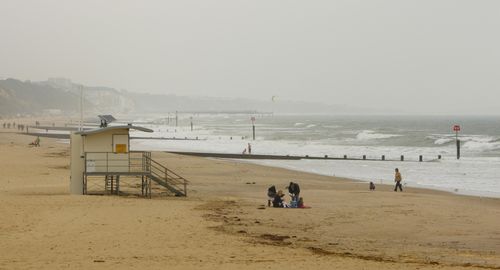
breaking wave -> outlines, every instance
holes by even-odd
[[[485,152],[489,151],[500,150],[500,140],[494,137],[481,135],[472,135],[470,136],[463,136],[459,137],[462,143],[462,148],[466,150],[477,152]],[[449,144],[455,144],[455,135],[432,135],[427,138],[434,140],[434,144],[442,146]]]
[[[356,135],[356,139],[362,141],[373,140],[382,139],[386,139],[396,137],[400,137],[401,135],[392,134],[388,134],[376,133],[374,131],[370,130],[364,130]]]

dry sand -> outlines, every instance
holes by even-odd
[[[27,145],[34,138],[7,132],[3,128],[0,138],[0,269],[267,269],[500,269],[500,200],[456,195],[424,189],[408,189],[403,193],[392,193],[391,187],[378,185],[376,192],[369,192],[367,183],[230,161],[181,156],[153,152],[154,157],[191,181],[188,198],[165,197],[150,199],[110,196],[77,196],[68,194],[69,172],[69,145],[42,138],[42,146],[36,149]],[[274,184],[283,189],[291,179],[300,182],[303,196],[312,209],[275,209],[265,207],[267,187]]]

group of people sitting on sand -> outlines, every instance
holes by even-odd
[[[290,202],[288,203],[284,200],[285,195],[282,190],[276,191],[276,187],[274,185],[269,188],[267,193],[268,197],[268,207],[272,207],[281,208],[310,208],[304,205],[303,198],[299,196],[300,194],[300,187],[298,183],[290,182],[289,186],[287,187],[289,194],[291,198]]]
[[[303,199],[300,195],[300,187],[298,183],[290,182],[287,188],[291,199],[289,203],[284,200],[285,195],[282,190],[277,191],[274,185],[269,188],[267,193],[268,199],[268,207],[285,208],[310,208],[306,206],[305,207]],[[396,184],[394,188],[395,193],[399,189],[402,193],[402,177],[400,171],[396,167],[394,180]],[[370,182],[369,187],[370,191],[374,191],[376,187],[375,186],[374,182]]]

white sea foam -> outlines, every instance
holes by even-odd
[[[463,148],[467,150],[474,151],[479,151],[483,152],[500,149],[500,142],[484,141],[475,141],[471,140],[473,141],[468,141],[464,143]]]
[[[322,127],[336,129],[343,127],[339,125],[325,125]]]
[[[359,133],[356,135],[356,139],[362,141],[373,140],[382,139],[386,139],[396,137],[398,137],[402,135],[390,134],[375,133],[374,131],[370,130],[363,130],[363,131]]]
[[[500,141],[496,137],[480,135],[469,135],[467,136],[460,136],[459,138],[462,143],[462,148],[471,152],[485,152],[495,150],[500,150]],[[435,140],[434,143],[436,145],[442,145],[453,144],[456,139],[454,135],[450,135],[444,134],[441,135],[437,134],[432,135],[427,137],[427,138]]]
[[[438,138],[440,139],[436,139],[434,142],[434,144],[438,145],[442,145],[450,143],[454,141],[454,139],[448,138]]]

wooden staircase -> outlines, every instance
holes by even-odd
[[[158,184],[164,187],[176,196],[187,196],[187,187],[188,181],[184,178],[161,164],[152,159],[150,156],[146,156],[147,167],[149,168],[149,172],[146,176],[153,181]]]

